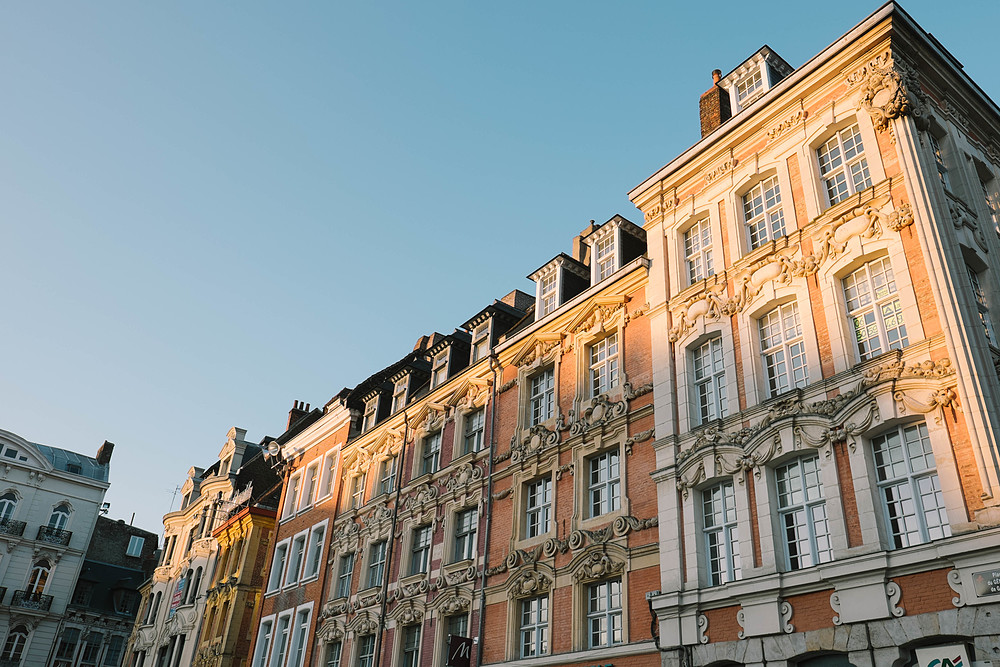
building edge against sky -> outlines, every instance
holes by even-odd
[[[451,334],[421,337],[411,353],[315,410],[296,403],[285,436],[261,445],[282,481],[274,538],[260,537],[253,562],[267,565],[257,583],[252,653],[223,648],[218,618],[199,617],[198,599],[170,606],[192,605],[187,632],[200,637],[202,664],[271,666],[443,665],[449,634],[482,639],[467,649],[474,664],[572,665],[923,665],[936,658],[986,665],[1000,644],[1000,563],[1000,457],[997,446],[1000,351],[991,308],[998,299],[1000,114],[946,50],[890,2],[799,69],[766,46],[727,74],[717,70],[699,105],[702,139],[628,195],[644,216],[641,228],[618,215],[582,231],[571,248],[533,272],[535,299],[517,291],[483,309]],[[131,664],[176,667],[189,659],[175,632],[149,631]],[[240,573],[229,565],[212,576],[217,597]],[[183,561],[169,579],[175,589],[194,563]]]

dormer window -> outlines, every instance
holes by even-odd
[[[394,385],[392,401],[392,412],[394,413],[406,406],[406,398],[408,379],[408,375],[397,380]]]
[[[554,271],[542,277],[539,283],[539,310],[538,317],[540,318],[555,310],[558,303],[557,298],[557,273]]]
[[[472,333],[472,345],[471,362],[474,363],[488,356],[490,345],[490,320],[488,319],[475,327]]]
[[[431,388],[438,387],[446,381],[448,376],[448,349],[446,348],[433,357],[432,367]]]
[[[615,269],[615,244],[614,234],[612,233],[598,240],[595,244],[594,260],[595,262],[595,280],[600,281],[611,275]]]
[[[758,69],[738,80],[736,86],[737,100],[741,106],[751,98],[755,97],[758,91],[762,91],[764,83],[763,78],[759,69]]]
[[[378,396],[376,395],[366,400],[362,427],[362,431],[366,431],[375,425],[377,417]]]

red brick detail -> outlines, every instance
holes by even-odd
[[[701,95],[700,102],[700,114],[701,136],[705,137],[716,129],[731,116],[729,93],[716,84],[710,89]]]
[[[830,603],[830,598],[834,591],[833,589],[789,597],[785,600],[792,606],[793,614],[790,621],[796,632],[805,632],[834,626],[833,619],[835,612]]]
[[[966,421],[960,418],[955,408],[946,408],[944,412],[944,421],[948,429],[952,452],[961,484],[967,519],[971,519],[975,512],[983,508],[982,489],[978,466],[969,433]]]
[[[891,579],[901,588],[902,596],[897,606],[902,607],[908,616],[951,609],[955,609],[952,600],[956,595],[947,582],[948,568],[908,575],[898,576]]]
[[[791,188],[791,193],[797,228],[801,229],[808,225],[810,221],[805,204],[805,198],[799,163],[797,154],[794,153],[787,158],[786,162],[788,169]],[[808,252],[804,246],[802,252],[803,256],[807,256]]]
[[[738,341],[740,340],[739,319],[736,315],[731,318],[732,335],[734,343],[734,364],[736,372],[736,388],[739,400],[740,411],[747,410],[747,403],[744,373],[744,362],[742,358],[742,348]]]
[[[720,201],[717,205],[718,215],[721,226],[721,231],[722,267],[730,267],[728,228],[726,213],[726,208],[725,201]]]
[[[842,510],[844,515],[849,547],[859,546],[863,543],[851,468],[849,457],[843,441],[833,445],[834,454],[840,491]]]
[[[751,514],[750,518],[751,522],[751,536],[753,548],[753,563],[754,567],[760,567],[762,560],[759,525],[754,479],[752,474],[745,474],[746,485]]]
[[[738,634],[742,629],[737,620],[737,614],[742,607],[738,605],[708,610],[702,612],[708,620],[708,625],[706,633],[710,643],[730,641],[735,641],[739,639]]]

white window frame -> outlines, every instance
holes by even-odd
[[[433,544],[433,533],[431,525],[422,525],[413,529],[409,563],[408,576],[412,576],[425,573],[430,569],[431,555],[431,551]]]
[[[457,511],[454,516],[455,525],[452,555],[452,562],[458,562],[475,558],[477,550],[479,516],[478,507],[471,507]],[[473,517],[471,522],[464,521],[468,517]]]
[[[387,494],[393,492],[396,487],[399,457],[396,455],[392,455],[380,461],[379,468],[378,495]]]
[[[553,486],[551,476],[546,476],[525,484],[525,524],[524,531],[525,539],[532,539],[548,533],[551,529],[552,521],[552,506]]]
[[[126,551],[126,556],[137,557],[141,556],[145,540],[143,537],[135,535],[131,535],[129,541]]]
[[[375,634],[358,636],[357,647],[357,661],[356,663],[358,667],[374,667],[375,643]]]
[[[291,538],[287,538],[276,544],[272,559],[267,588],[268,593],[280,590],[285,574],[288,558],[288,553],[290,546]]]
[[[1000,237],[1000,201],[997,196],[995,189],[995,179],[992,175],[984,179],[981,174],[977,174],[981,188],[983,199],[987,212],[993,225],[994,230]]]
[[[756,67],[750,72],[739,78],[733,86],[736,96],[738,108],[742,110],[765,92],[767,88],[765,79],[759,67]]]
[[[309,628],[311,624],[312,602],[296,608],[293,622],[291,628],[291,642],[287,658],[286,667],[304,667],[305,654],[310,638]]]
[[[528,380],[528,386],[529,390],[527,412],[529,426],[544,423],[555,416],[555,379],[554,368],[551,366],[531,376]]]
[[[776,467],[774,471],[777,513],[784,549],[785,565],[788,570],[799,570],[832,561],[833,547],[818,453],[799,457]]]
[[[714,275],[712,232],[710,217],[705,217],[692,224],[682,235],[685,272],[687,285],[692,285],[713,275]]]
[[[253,658],[252,667],[266,667],[272,645],[275,618],[274,614],[261,619],[258,629],[257,639],[255,643],[255,654]]]
[[[733,481],[729,479],[714,484],[702,490],[700,511],[704,538],[704,560],[706,575],[706,585],[715,586],[742,579],[742,571],[737,511],[736,492]],[[721,511],[716,511],[717,500],[721,507]]]
[[[538,312],[537,319],[541,319],[558,308],[559,304],[558,293],[559,281],[557,268],[553,268],[538,277],[537,288],[538,295],[537,302],[537,306]]]
[[[406,406],[406,397],[409,378],[409,374],[408,374],[395,381],[393,389],[391,413],[396,413],[397,412]]]
[[[908,339],[899,292],[889,257],[883,256],[869,261],[843,277],[841,284],[850,329],[849,336],[853,342],[855,359],[861,361],[873,358],[890,350],[904,349],[908,344]],[[859,339],[859,326],[866,336],[863,341]],[[895,318],[899,326],[891,326]]]
[[[283,582],[284,587],[292,586],[298,583],[305,560],[308,544],[308,530],[297,533],[292,537],[289,545],[285,576]]]
[[[606,515],[620,510],[622,501],[621,482],[621,455],[619,449],[609,449],[588,458],[587,464],[588,503],[587,508],[589,518],[593,518]]]
[[[617,230],[613,228],[606,233],[600,235],[592,242],[592,259],[594,284],[599,283],[614,274],[617,269]]]
[[[290,478],[287,490],[283,515],[284,520],[296,514],[299,498],[299,494],[301,490],[302,474],[296,474]]]
[[[270,658],[268,662],[268,667],[284,667],[286,661],[289,653],[293,615],[292,609],[279,613],[275,622],[275,634],[272,640],[272,646]]]
[[[400,642],[400,664],[404,667],[419,667],[421,654],[422,628],[421,624],[403,625]],[[411,638],[411,632],[415,635]]]
[[[325,643],[323,667],[341,667],[341,660],[343,648],[342,640],[334,640]]]
[[[829,207],[846,200],[852,195],[871,187],[873,180],[864,147],[864,142],[858,121],[835,132],[820,144],[814,152],[820,178],[820,184],[826,206]],[[836,196],[830,189],[830,181],[842,177],[842,188],[838,187]],[[834,149],[837,151],[837,157],[831,159],[829,167],[824,171],[824,155],[831,155]],[[855,150],[859,144],[862,150],[854,152],[853,156],[846,157],[845,144],[851,147],[847,150]],[[839,164],[833,166],[833,161],[840,159]],[[844,138],[848,133],[852,134],[848,139]]]
[[[366,588],[381,587],[386,577],[385,566],[386,568],[388,545],[387,540],[383,539],[372,543],[369,547],[368,552],[368,565],[366,573]]]
[[[590,391],[592,398],[606,393],[620,385],[620,362],[619,357],[621,350],[620,341],[617,330],[591,343],[588,348]]]
[[[424,437],[422,441],[419,476],[437,473],[440,469],[441,449],[443,436],[443,432],[439,430]]]
[[[710,338],[693,347],[691,351],[691,363],[694,397],[694,422],[699,426],[714,420],[724,418],[727,414],[728,402],[724,348],[722,336],[718,335]]]
[[[926,423],[921,421],[896,427],[870,439],[879,499],[886,528],[886,535],[893,548],[899,549],[949,537],[951,529],[942,492],[933,451]],[[895,531],[893,507],[904,511],[908,500],[915,512],[909,516],[915,524],[904,533]],[[886,460],[885,456],[880,454],[880,445],[887,444],[894,435],[899,440],[895,453],[903,455],[888,466],[879,463]],[[914,443],[921,445],[922,455],[913,456]],[[933,496],[935,503],[933,507],[928,503],[928,496]],[[938,521],[934,526],[928,523],[928,516]],[[903,494],[896,492],[894,501],[888,497],[897,489]],[[915,462],[924,467],[915,470]],[[897,465],[898,470],[890,470]]]
[[[319,461],[316,461],[307,467],[303,476],[304,484],[300,498],[300,502],[299,511],[312,506],[316,495],[319,481]]]
[[[332,453],[327,453],[323,459],[323,467],[321,476],[319,498],[325,498],[331,496],[333,492],[334,481],[336,478],[336,473],[337,461],[336,456]]]
[[[589,583],[586,588],[587,619],[587,645],[589,649],[613,646],[624,643],[624,630],[623,601],[624,587],[621,577]],[[605,640],[596,639],[603,635]]]
[[[322,557],[325,546],[325,540],[326,534],[327,520],[313,526],[310,530],[303,580],[310,579],[317,577],[322,568]]]
[[[475,326],[471,333],[472,338],[470,363],[475,363],[489,355],[491,337],[490,339],[491,318],[487,318],[485,321]]]
[[[377,394],[367,400],[365,403],[364,413],[362,425],[362,431],[367,431],[376,425],[378,416],[377,412],[379,395]]]
[[[766,385],[766,396],[771,397],[780,395],[792,389],[806,387],[809,381],[809,365],[803,329],[797,303],[793,300],[778,305],[761,315],[757,320],[757,341],[760,346],[763,375]],[[777,317],[778,338],[765,334],[765,328],[770,326]],[[793,318],[795,325],[790,336],[787,318]],[[778,370],[783,366],[785,370]]]
[[[445,383],[448,379],[448,361],[450,349],[450,345],[433,356],[432,362],[431,379],[430,388],[433,389]]]
[[[348,510],[358,509],[365,504],[366,476],[364,473],[353,475],[350,482],[350,493],[348,496]]]
[[[781,195],[781,185],[777,173],[762,179],[747,190],[740,198],[742,212],[746,233],[746,246],[751,252],[769,242],[787,235],[787,229]]]
[[[336,585],[336,598],[350,598],[355,566],[357,556],[357,552],[352,551],[340,555],[338,559],[338,569]]]
[[[518,645],[518,657],[523,658],[529,658],[549,654],[548,631],[549,616],[548,611],[549,601],[548,594],[535,597],[520,600],[517,611],[519,618]]]
[[[463,416],[463,454],[471,453],[481,451],[484,445],[485,425],[485,407],[472,410]]]

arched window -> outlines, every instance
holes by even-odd
[[[152,603],[150,607],[149,614],[147,620],[147,624],[151,624],[155,623],[156,618],[160,604],[161,600],[161,592],[157,591],[152,599]]]
[[[46,560],[40,560],[35,562],[31,570],[27,590],[28,593],[35,594],[42,594],[51,571],[51,564]]]
[[[17,625],[9,633],[0,656],[0,660],[5,660],[17,663],[21,659],[27,640],[29,632],[26,626],[22,625]]]
[[[70,513],[70,509],[67,503],[61,503],[55,507],[48,521],[48,527],[61,530],[66,527]]]
[[[11,491],[9,491],[0,496],[0,521],[6,521],[12,518],[17,502],[17,496]]]

